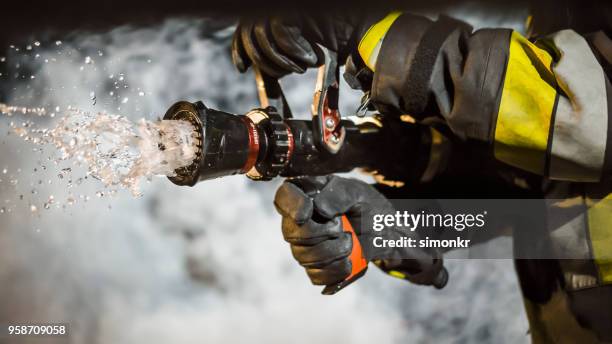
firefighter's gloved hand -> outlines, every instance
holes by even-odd
[[[341,223],[341,216],[346,215],[353,226],[360,241],[367,240],[369,233],[361,232],[362,214],[393,213],[393,206],[374,187],[361,181],[333,176],[309,177],[287,181],[278,189],[275,199],[275,207],[282,216],[282,230],[285,240],[290,243],[294,258],[304,267],[313,284],[318,285],[325,285],[337,283],[348,277],[351,271],[351,263],[349,259],[353,244],[351,234],[343,231]],[[437,254],[418,249],[402,248],[403,252],[391,252],[388,259],[377,260],[377,265],[386,263],[394,268],[401,264],[401,272],[406,275],[406,279],[419,284],[430,285],[436,283],[435,278],[443,268],[442,261]],[[395,259],[393,254],[397,254],[403,258],[410,257],[411,259]]]
[[[232,45],[232,59],[239,71],[244,72],[252,65],[257,66],[265,74],[272,77],[279,78],[290,73],[304,73],[307,68],[314,67],[322,64],[322,53],[317,45],[318,44],[338,53],[339,63],[343,63],[351,49],[356,49],[356,45],[362,34],[378,17],[370,14],[366,16],[331,12],[315,15],[311,15],[299,13],[292,13],[261,18],[246,18],[241,20],[234,34]]]

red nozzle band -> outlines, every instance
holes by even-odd
[[[247,158],[242,170],[243,173],[246,173],[254,167],[257,161],[259,153],[259,136],[256,125],[254,123],[249,117],[245,116],[240,116],[245,123],[248,132],[249,142],[249,150]]]

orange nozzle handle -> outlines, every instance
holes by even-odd
[[[351,272],[349,276],[342,281],[334,284],[328,285],[323,289],[322,294],[327,295],[333,295],[359,278],[364,275],[367,269],[368,263],[363,253],[362,247],[357,237],[356,232],[346,216],[347,215],[342,215],[342,225],[344,232],[351,233],[352,239],[352,250],[348,259],[351,261]]]

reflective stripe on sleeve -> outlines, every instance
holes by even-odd
[[[541,49],[516,32],[513,32],[510,40],[509,55],[495,129],[494,155],[499,160],[516,167],[542,175],[545,171],[546,155],[551,119],[554,110],[557,91],[550,81],[555,79],[550,69],[552,58],[545,50]]]
[[[608,125],[608,110],[605,74],[585,39],[572,30],[564,30],[540,41],[547,51],[531,43],[517,33],[513,31],[509,49],[509,55],[495,130],[494,154],[497,159],[513,166],[554,179],[578,182],[596,182],[600,181],[605,160]],[[552,51],[558,59],[554,64],[547,50]]]
[[[361,39],[358,48],[359,53],[365,64],[374,72],[376,62],[384,37],[391,26],[402,13],[403,12],[396,11],[390,13],[380,21],[371,26]]]
[[[596,182],[600,180],[605,157],[608,125],[608,113],[604,71],[598,62],[585,39],[572,30],[564,30],[555,34],[550,38],[561,57],[558,63],[553,67],[559,87],[563,93],[559,97],[552,135],[552,140],[549,175],[551,179],[567,180],[581,182]]]

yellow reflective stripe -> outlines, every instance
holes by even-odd
[[[497,159],[511,165],[529,171],[540,174],[544,172],[549,132],[556,94],[555,86],[549,84],[546,80],[553,80],[551,69],[552,58],[548,53],[527,40],[517,32],[513,32],[510,40],[509,55],[497,119],[495,133],[494,154]]]
[[[391,270],[387,272],[390,276],[391,276],[402,279],[406,279],[406,275],[405,274],[395,270]]]
[[[610,194],[602,200],[592,205],[588,210],[588,219],[589,233],[591,244],[593,257],[598,267],[601,283],[612,283],[612,194]]]
[[[361,39],[358,48],[359,53],[365,64],[374,72],[374,65],[383,39],[389,29],[394,22],[403,12],[395,11],[390,13],[380,21],[371,26]],[[376,54],[372,54],[375,52],[376,50]]]

